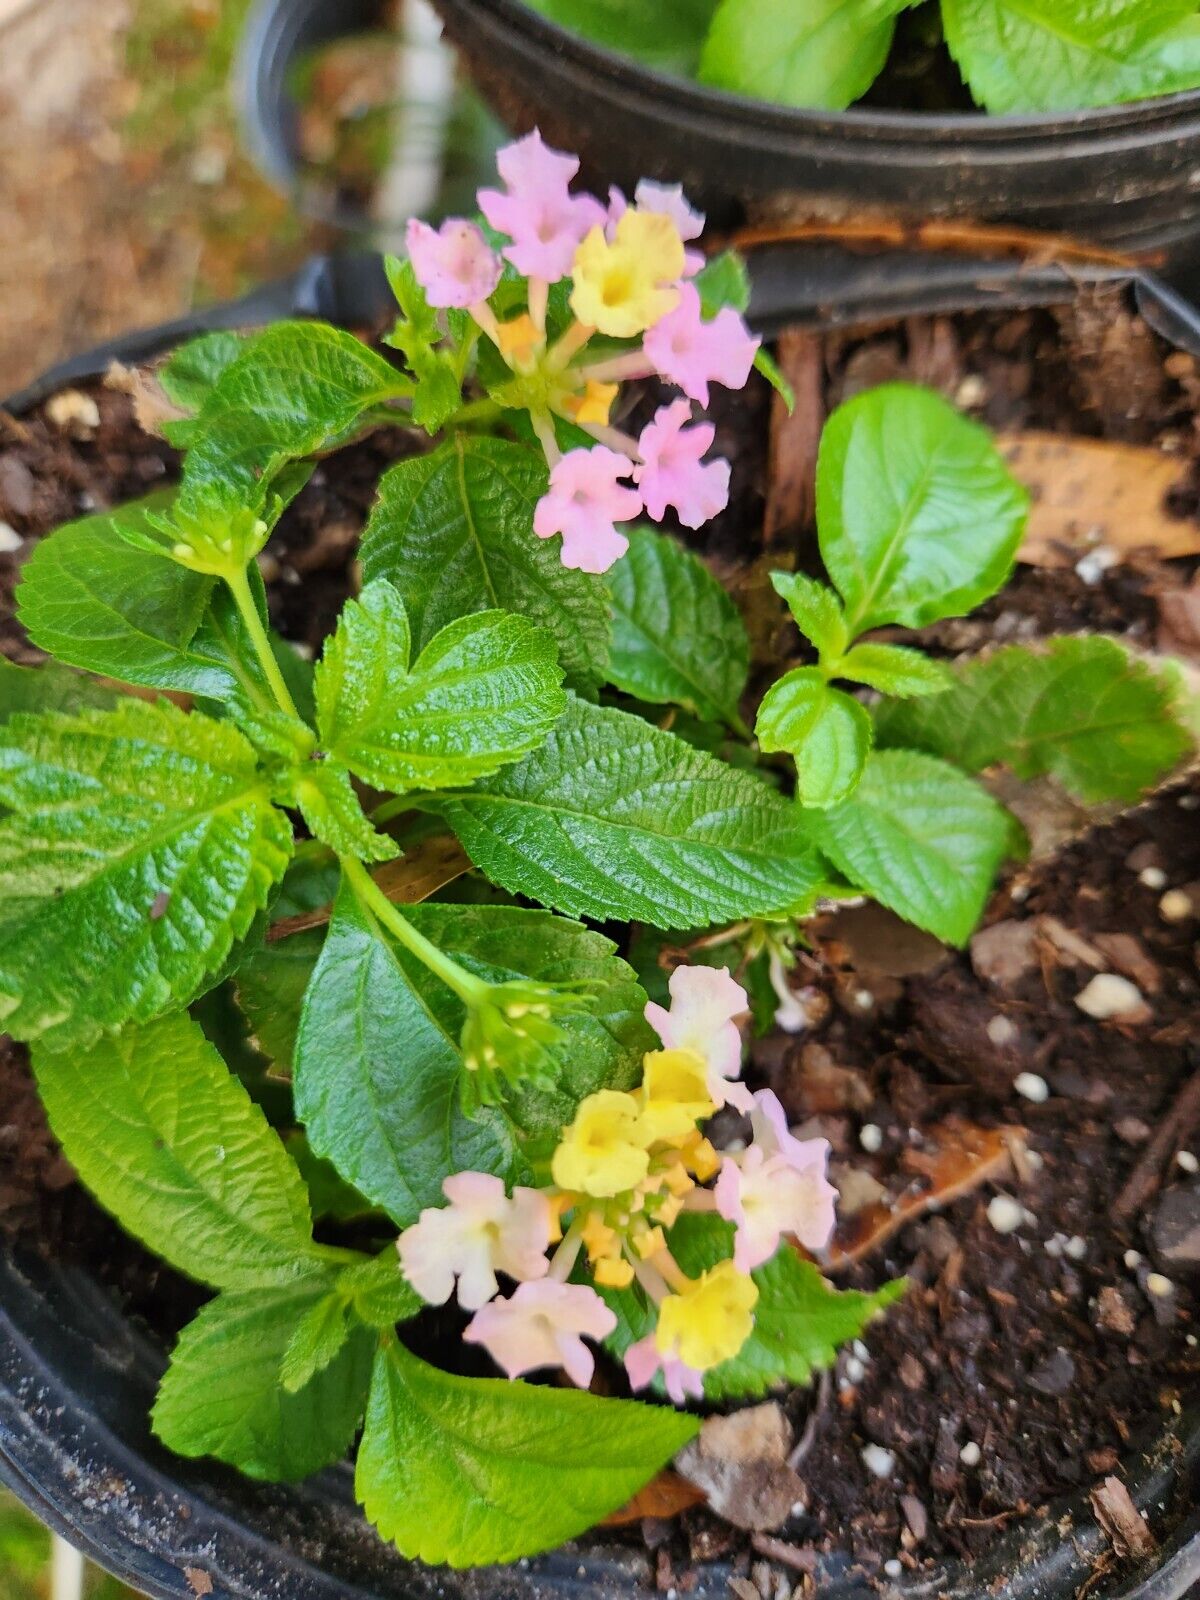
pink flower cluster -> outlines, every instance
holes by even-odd
[[[466,309],[512,367],[518,381],[536,376],[528,409],[550,466],[549,488],[535,510],[534,533],[544,539],[561,535],[563,565],[594,573],[606,571],[629,547],[620,527],[644,512],[657,521],[673,511],[684,526],[696,529],[723,509],[729,497],[729,463],[706,458],[715,437],[710,423],[693,424],[691,402],[707,405],[712,382],[736,389],[745,386],[759,345],[740,316],[728,306],[707,320],[693,278],[704,258],[684,245],[703,230],[704,218],[687,204],[681,189],[642,181],[632,203],[614,189],[606,205],[592,195],[570,191],[579,160],[546,146],[537,131],[498,152],[498,167],[505,188],[480,190],[477,200],[488,225],[509,242],[494,250],[479,225],[453,218],[436,229],[414,219],[406,237],[413,268],[433,307]],[[608,412],[620,380],[654,376],[678,387],[686,397],[663,406],[635,438],[609,425]],[[527,279],[527,320],[500,324],[489,302],[507,262]],[[546,325],[550,288],[570,277],[577,320],[550,340]],[[554,417],[573,421],[597,442],[560,452]],[[586,347],[597,332],[608,341],[604,354],[590,360]]]

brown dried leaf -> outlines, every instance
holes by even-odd
[[[640,1491],[623,1507],[604,1519],[604,1526],[620,1526],[637,1522],[647,1517],[662,1519],[672,1518],[693,1507],[704,1502],[705,1496],[701,1490],[668,1467]]]
[[[470,861],[455,839],[448,835],[440,835],[423,841],[405,856],[376,868],[372,875],[377,885],[392,902],[400,904],[418,904],[470,869]],[[308,929],[327,924],[333,907],[327,905],[313,911],[282,919],[268,928],[267,941],[273,943]]]
[[[1118,1478],[1110,1475],[1091,1494],[1092,1506],[1098,1521],[1119,1554],[1140,1558],[1152,1554],[1157,1548],[1157,1540],[1133,1502],[1126,1485]]]

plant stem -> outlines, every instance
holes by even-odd
[[[488,987],[487,983],[466,971],[417,930],[385,895],[360,861],[350,857],[339,857],[343,873],[363,905],[407,951],[420,961],[468,1005],[473,1005]]]
[[[303,721],[296,707],[273,651],[248,581],[246,569],[242,568],[231,574],[225,574],[225,581],[232,595],[267,681],[278,705],[284,713],[298,721]]]
[[[456,426],[493,421],[501,415],[503,408],[496,402],[487,398],[483,398],[463,404],[449,421],[449,425]]]

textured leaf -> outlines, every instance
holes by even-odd
[[[972,772],[1003,762],[1025,779],[1048,773],[1084,803],[1134,800],[1172,770],[1187,754],[1193,744],[1179,717],[1173,687],[1110,638],[1068,636],[1037,647],[1012,646],[955,667],[950,691],[925,704],[883,704],[876,719],[880,742],[889,746],[912,746],[952,761]]]
[[[206,1306],[180,1336],[151,1415],[154,1431],[171,1450],[188,1457],[211,1456],[231,1464],[252,1478],[294,1482],[344,1458],[352,1444],[364,1409],[376,1340],[368,1329],[354,1329],[326,1365],[295,1393],[288,1393],[282,1381],[287,1353],[297,1327],[328,1296],[330,1278],[320,1277],[283,1288],[223,1294]]]
[[[568,913],[603,920],[639,920],[667,928],[696,927],[747,916],[781,913],[808,898],[820,874],[797,812],[748,773],[739,772],[629,714],[574,701],[543,747],[524,761],[462,794],[423,802],[444,815],[476,865],[497,884]]]
[[[785,1242],[772,1258],[752,1274],[759,1291],[753,1333],[736,1356],[705,1374],[705,1397],[712,1401],[758,1399],[781,1387],[807,1385],[815,1372],[833,1366],[839,1348],[853,1338],[904,1293],[904,1281],[891,1282],[875,1293],[837,1290],[822,1277],[818,1269]],[[683,1270],[692,1278],[733,1256],[733,1225],[711,1214],[684,1214],[670,1234],[670,1249]],[[605,1343],[618,1357],[655,1327],[655,1314],[640,1291],[600,1291],[618,1318],[617,1328]]]
[[[166,1007],[190,1000],[248,930],[286,866],[292,847],[291,826],[273,804],[250,745],[234,727],[160,703],[129,699],[108,711],[13,717],[0,728],[0,804],[12,808],[0,821],[0,1022],[16,1037],[66,1045],[127,1021],[147,1021]]]
[[[824,808],[843,800],[857,785],[872,744],[872,721],[866,709],[850,695],[830,687],[819,668],[798,668],[786,674],[770,688],[759,709],[755,730],[764,752],[788,751],[795,758],[797,770],[796,796],[804,805]]]
[[[836,665],[835,676],[866,685],[883,693],[904,698],[942,694],[953,685],[954,679],[949,667],[911,648],[872,643],[855,645]]]
[[[21,667],[0,656],[0,723],[18,712],[75,711],[90,708],[108,708],[116,702],[118,695],[100,683],[69,669],[50,663],[35,667]]]
[[[615,619],[607,679],[625,692],[649,703],[676,703],[700,717],[740,727],[738,705],[749,671],[749,640],[736,606],[702,561],[671,539],[646,528],[630,529],[630,548],[609,574]]]
[[[911,922],[955,946],[963,946],[975,928],[1009,843],[1011,823],[1007,813],[975,782],[954,768],[916,751],[896,750],[872,753],[855,794],[835,808],[809,813],[814,840],[850,882]]]
[[[1193,0],[941,0],[946,41],[977,102],[992,113],[1036,113],[1106,106],[1200,86],[1200,23]]]
[[[1028,512],[1028,496],[1012,476],[988,432],[930,390],[892,383],[856,396],[833,412],[821,437],[817,475],[817,515],[821,550],[828,570],[845,603],[852,635],[889,622],[916,627],[970,610],[1002,585],[1011,571]]]
[[[324,928],[314,928],[256,948],[239,964],[235,977],[238,1002],[250,1025],[255,1042],[282,1073],[290,1073],[293,1065],[295,1041],[303,999],[325,939]]]
[[[324,746],[363,779],[390,792],[459,786],[488,775],[537,747],[563,712],[566,703],[551,633],[510,612],[490,611],[459,618],[435,635],[410,666],[411,638],[404,602],[389,581],[375,580],[345,606],[337,630],[327,642],[315,678],[318,724]]]
[[[400,852],[394,840],[376,830],[367,819],[352,784],[348,770],[336,761],[314,763],[299,772],[289,799],[299,810],[312,834],[336,852],[370,862],[393,860]]]
[[[328,1288],[307,1307],[295,1323],[287,1342],[276,1380],[289,1395],[295,1394],[328,1368],[345,1347],[353,1331],[350,1309],[335,1280],[331,1278]]]
[[[770,579],[776,592],[785,600],[801,633],[817,650],[821,657],[840,657],[850,641],[841,602],[831,588],[804,574],[773,572]]]
[[[247,336],[232,330],[215,330],[192,339],[176,349],[158,371],[157,378],[164,392],[173,403],[191,413],[199,411],[217,381],[242,352]]]
[[[756,99],[784,105],[842,110],[861,97],[882,70],[892,44],[896,15],[914,0],[794,0],[783,6],[776,0],[721,0],[705,45],[700,70],[701,81]]]
[[[471,613],[499,608],[524,615],[553,634],[568,682],[583,691],[595,690],[605,674],[609,637],[608,598],[604,580],[562,567],[557,542],[540,540],[531,532],[534,508],[548,481],[541,453],[528,446],[495,439],[467,437],[460,433],[433,453],[400,463],[385,474],[362,542],[362,558],[366,580],[387,578],[401,594],[412,628],[414,649],[421,651],[448,622]]]
[[[89,1050],[52,1051],[40,1046],[33,1051],[34,1070],[53,1132],[86,1186],[123,1227],[178,1270],[215,1288],[258,1289],[284,1285],[319,1268],[320,1252],[312,1243],[308,1198],[298,1172],[261,1112],[192,1019],[180,1013],[98,1040]]]
[[[377,1356],[356,1472],[356,1491],[370,1521],[409,1558],[461,1567],[511,1561],[546,1550],[585,1530],[622,1505],[694,1435],[699,1421],[666,1408],[600,1398],[581,1392],[497,1380],[461,1378],[429,1367],[389,1338]]]
[[[388,278],[402,313],[393,330],[384,342],[403,353],[406,364],[417,380],[412,409],[413,421],[433,436],[452,417],[462,403],[462,381],[455,357],[449,351],[437,348],[443,337],[437,314],[430,305],[410,261],[388,256],[385,263]]]

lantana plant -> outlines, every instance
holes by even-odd
[[[986,433],[932,393],[899,385],[856,397],[829,419],[818,464],[818,520],[829,585],[793,571],[775,583],[809,642],[753,714],[748,635],[732,599],[679,539],[634,520],[644,512],[689,529],[724,506],[729,475],[691,406],[771,365],[746,328],[746,272],[733,255],[699,261],[700,220],[677,191],[640,184],[631,204],[572,191],[576,162],[531,136],[506,149],[477,219],[411,228],[409,260],[388,264],[401,313],[382,352],[327,324],[296,322],[194,340],[159,370],[183,464],[177,488],[59,528],[24,565],[18,617],[49,661],[34,671],[0,662],[0,1023],[28,1045],[51,1125],[81,1179],[132,1236],[214,1294],[173,1350],[152,1418],[165,1445],[270,1480],[299,1480],[357,1449],[356,1488],[370,1520],[408,1556],[460,1565],[510,1560],[554,1546],[618,1508],[694,1436],[704,1407],[805,1384],[900,1291],[838,1292],[819,1270],[835,1215],[823,1139],[790,1129],[780,1101],[740,1076],[746,1027],[805,1025],[787,970],[812,912],[829,899],[868,894],[954,946],[966,942],[1019,829],[973,774],[1005,763],[1023,777],[1049,773],[1086,801],[1136,797],[1188,752],[1177,684],[1106,640],[1064,639],[951,667],[865,633],[962,614],[1004,584],[1021,538],[1027,502]],[[362,579],[312,665],[271,630],[259,557],[319,461],[377,429],[406,430],[413,452],[384,473],[358,550]],[[627,432],[643,379],[681,390]]]

